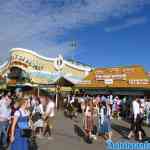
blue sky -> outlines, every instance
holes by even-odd
[[[148,70],[150,70],[150,64],[149,60],[150,52],[150,0],[12,0],[0,2],[0,34],[0,50],[1,54],[0,57],[2,62],[8,57],[8,53],[11,48],[20,47],[33,50],[47,57],[54,57],[61,53],[67,58],[72,58],[78,61],[97,67],[126,66],[126,65],[139,64],[143,65]],[[71,41],[76,41],[76,46],[74,49],[70,46]]]

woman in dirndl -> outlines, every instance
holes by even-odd
[[[93,128],[93,105],[91,100],[90,99],[87,103],[87,105],[85,109],[85,116],[84,125],[84,129],[86,133],[87,136],[90,137],[91,137]]]
[[[29,101],[26,99],[23,98],[19,100],[19,106],[20,106],[18,110],[14,113],[14,116],[11,129],[10,142],[11,142],[10,149],[11,150],[29,150],[29,145],[28,138],[24,137],[21,136],[21,130],[25,128],[29,128],[29,123],[28,125],[29,118],[29,114],[27,110],[27,109],[29,106]]]
[[[111,114],[111,110],[109,106],[110,105],[107,105],[105,101],[102,101],[100,106],[99,113],[99,133],[103,135],[106,140],[109,139],[111,139],[112,133],[111,122],[110,118]]]
[[[33,109],[32,116],[32,120],[34,124],[33,123],[34,131],[35,135],[39,138],[42,138],[43,131],[44,123],[42,116],[44,116],[44,106],[41,102],[40,104],[40,101],[37,101],[36,104]]]

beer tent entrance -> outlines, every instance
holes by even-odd
[[[68,79],[64,77],[61,77],[57,79],[53,84],[55,84],[56,90],[56,106],[58,109],[63,108],[63,100],[64,96],[63,98],[64,87],[71,87],[71,89],[74,85],[74,83]]]
[[[70,87],[74,86],[73,82],[72,82],[64,77],[61,77],[55,81],[54,84],[58,86],[61,86],[62,88],[62,86],[66,87]]]

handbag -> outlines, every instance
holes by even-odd
[[[28,128],[24,129],[21,129],[21,136],[23,137],[30,138],[32,135],[32,129]]]
[[[42,118],[42,116],[40,112],[36,112],[32,117],[32,121],[35,122]]]
[[[92,132],[95,136],[97,133],[97,127],[98,126],[94,125]]]

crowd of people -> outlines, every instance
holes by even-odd
[[[12,93],[10,92],[6,92],[1,94],[0,99],[0,141],[2,146],[6,149],[10,146],[10,150],[29,150],[29,139],[34,136],[41,138],[45,137],[49,139],[49,140],[52,139],[53,124],[54,120],[55,112],[55,104],[51,96],[42,96],[38,97],[34,95],[29,96],[23,94],[25,93],[21,92],[16,92]]]
[[[97,136],[102,136],[106,140],[111,140],[113,135],[111,124],[113,118],[118,120],[123,119],[131,122],[130,132],[127,138],[129,139],[135,136],[141,141],[145,133],[142,127],[143,122],[150,126],[150,102],[145,98],[135,97],[132,99],[126,96],[122,97],[116,96],[111,95],[105,96],[100,96],[76,95],[65,97],[63,102],[64,112],[65,116],[69,116],[72,120],[73,117],[77,118],[81,116],[81,120],[85,136],[88,140],[97,140]],[[10,144],[10,150],[29,150],[29,137],[34,136],[40,138],[47,137],[50,141],[53,137],[53,132],[55,112],[56,107],[55,104],[54,99],[51,95],[45,96],[26,95],[21,91],[16,91],[14,92],[5,92],[1,93],[0,98],[0,141],[4,148],[7,148]],[[80,113],[81,115],[77,115]]]
[[[142,126],[143,124],[150,125],[150,101],[147,99],[143,97],[132,97],[132,100],[131,98],[126,96],[122,97],[110,95],[108,96],[89,96],[85,95],[87,96],[79,96],[77,97],[73,96],[67,103],[66,108],[67,108],[66,112],[70,112],[69,113],[72,119],[73,116],[77,117],[76,112],[82,112],[82,120],[83,128],[85,132],[87,137],[94,139],[97,139],[97,135],[101,135],[107,140],[112,138],[112,134],[111,121],[112,119],[116,119],[118,120],[122,119],[131,123],[129,136],[128,134],[127,138],[130,139],[134,134],[137,139],[141,141],[145,134],[144,129],[143,131]]]

